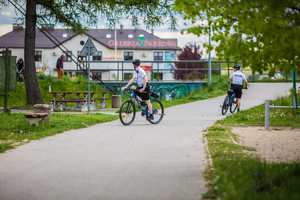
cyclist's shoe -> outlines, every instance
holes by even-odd
[[[154,116],[151,114],[147,116],[146,115],[146,120],[150,121],[148,120],[154,120]]]
[[[240,110],[241,109],[237,108],[237,112],[240,112]]]

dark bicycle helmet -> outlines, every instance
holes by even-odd
[[[238,65],[233,66],[233,68],[238,68],[236,69],[240,70],[240,65],[236,64]]]
[[[133,60],[132,64],[136,65],[140,65],[140,60],[138,59],[134,59],[136,60]]]

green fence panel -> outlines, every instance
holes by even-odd
[[[8,80],[9,86],[9,90],[16,90],[16,56],[9,56],[8,59],[9,59],[8,64],[9,62],[9,82]],[[0,91],[4,91],[5,89],[5,79],[6,75],[5,64],[5,56],[0,56]]]

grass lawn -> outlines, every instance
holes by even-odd
[[[300,162],[288,163],[281,163],[271,164],[261,160],[254,159],[247,155],[243,150],[254,151],[256,149],[238,145],[232,141],[231,137],[237,140],[239,137],[231,132],[231,127],[227,124],[243,124],[247,126],[250,124],[264,124],[264,105],[260,105],[255,107],[227,117],[225,119],[217,121],[214,126],[208,128],[206,136],[212,164],[206,169],[205,176],[209,183],[209,191],[203,197],[207,199],[226,199],[230,200],[235,199],[256,200],[293,199],[300,199]],[[293,126],[300,127],[300,115],[295,115],[295,110],[285,109],[275,109],[270,111],[270,125]],[[287,97],[283,97],[272,102],[276,105],[291,105],[292,100],[291,96]]]
[[[13,113],[6,115],[0,112],[0,153],[15,147],[15,145],[20,145],[30,141],[31,140],[37,140],[49,136],[64,132],[69,130],[83,128],[99,123],[102,123],[118,119],[118,116],[114,115],[100,114],[89,114],[91,115],[83,114],[76,114],[54,113],[51,114],[51,123],[49,124],[44,123],[43,125],[35,126],[36,125],[31,126],[24,116],[24,113]]]

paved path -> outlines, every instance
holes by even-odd
[[[195,102],[166,109],[163,121],[157,125],[152,125],[139,115],[131,126],[124,127],[119,120],[82,129],[69,131],[24,145],[0,155],[0,200],[7,200],[100,200],[192,200],[201,199],[201,195],[207,191],[203,176],[203,172],[207,163],[205,147],[203,140],[203,130],[207,127],[212,125],[217,120],[223,118],[220,107],[225,96],[207,100]],[[270,98],[282,94],[292,86],[292,84],[257,84],[251,84],[251,88],[244,92],[242,104],[242,109],[263,103],[266,98]]]

